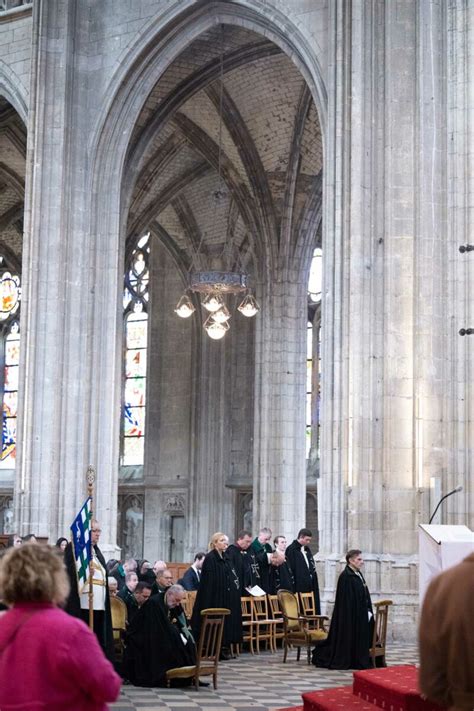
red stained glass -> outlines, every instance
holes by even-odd
[[[130,378],[126,380],[125,387],[125,401],[130,407],[143,406],[145,405],[146,395],[146,378]]]
[[[18,366],[5,366],[4,371],[4,387],[6,391],[11,391],[18,390],[18,373],[19,369]]]
[[[3,411],[6,417],[16,417],[17,411],[18,394],[15,390],[15,392],[5,392],[4,394]]]
[[[127,402],[125,409],[124,433],[125,437],[143,437],[144,433],[145,417],[145,409],[142,407],[137,407],[129,406]]]
[[[129,349],[126,354],[126,370],[125,374],[127,378],[139,376],[143,377],[146,376],[146,371],[147,349]]]

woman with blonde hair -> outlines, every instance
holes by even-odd
[[[83,622],[67,614],[58,607],[64,603],[69,591],[69,583],[60,554],[45,546],[28,544],[10,550],[0,559],[0,596],[12,608],[0,618],[0,707],[2,711],[39,710],[58,711],[106,711],[108,701],[115,701],[119,694],[121,681],[110,662],[106,659],[94,635]]]
[[[196,640],[198,639],[201,619],[200,611],[207,608],[228,608],[232,614],[226,616],[222,644],[222,659],[230,658],[230,645],[242,643],[242,625],[240,595],[240,582],[237,574],[226,554],[229,543],[228,537],[223,532],[215,532],[211,538],[209,545],[210,552],[205,556],[201,571],[201,577],[192,616],[192,628]]]

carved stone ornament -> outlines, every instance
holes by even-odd
[[[176,494],[174,493],[165,495],[165,504],[164,508],[167,513],[176,513],[185,514],[185,497],[181,494]]]

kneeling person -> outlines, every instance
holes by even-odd
[[[153,595],[136,613],[129,627],[124,655],[124,674],[134,685],[147,687],[166,686],[166,671],[171,668],[194,665],[196,661],[196,647],[181,604],[187,593],[181,585],[172,585],[162,594]]]

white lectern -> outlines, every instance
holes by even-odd
[[[420,606],[423,600],[426,589],[430,581],[435,575],[460,562],[467,556],[474,552],[474,533],[467,527],[463,525],[435,525],[419,524],[419,586]]]

